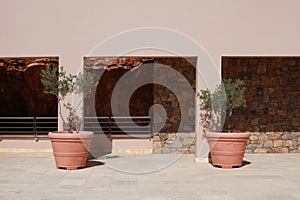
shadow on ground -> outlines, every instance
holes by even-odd
[[[88,160],[86,164],[86,167],[84,168],[88,168],[92,167],[104,165],[106,163],[94,160]]]
[[[250,161],[244,160],[243,159],[242,164],[241,166],[234,166],[231,168],[241,168],[247,165],[250,165],[252,163]],[[211,165],[216,168],[222,168],[222,166],[217,165],[213,165],[212,163],[212,159],[210,154],[209,152],[208,159],[208,160]]]

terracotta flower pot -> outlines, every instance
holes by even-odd
[[[212,164],[215,166],[220,166],[223,168],[231,168],[236,166],[240,167],[243,163],[243,159],[247,143],[247,141],[249,138],[250,134],[249,132],[241,133],[223,133],[209,132],[205,134],[209,144],[211,157],[212,159]]]
[[[88,154],[88,150],[92,139],[94,135],[92,132],[80,131],[79,133],[73,132],[75,133],[70,133],[63,131],[59,131],[55,132],[49,132],[48,137],[50,138],[57,168],[65,168],[68,170],[72,170],[77,169],[80,167],[85,167]]]

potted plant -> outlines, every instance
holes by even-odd
[[[202,125],[204,129],[204,135],[209,143],[211,159],[214,166],[220,166],[223,168],[231,168],[237,166],[242,166],[245,150],[250,134],[249,132],[240,132],[236,130],[232,130],[231,119],[232,113],[234,109],[246,107],[246,105],[244,81],[238,79],[234,81],[230,79],[226,79],[213,91],[207,90],[202,90],[197,95],[200,100],[200,114]],[[225,120],[225,128],[226,132],[223,132],[223,126]]]
[[[67,74],[62,67],[59,70],[55,67],[50,66],[41,72],[41,81],[44,86],[44,92],[53,95],[57,98],[59,107],[59,114],[62,120],[63,131],[49,132],[48,137],[50,138],[57,168],[65,168],[69,170],[77,169],[80,167],[85,167],[88,154],[88,150],[93,136],[93,132],[80,131],[82,123],[76,112],[77,109],[84,97],[91,95],[93,90],[94,78],[92,74],[88,72],[80,73],[76,76],[71,74]],[[64,98],[71,93],[82,94],[83,96],[80,102],[75,106],[70,103],[63,103]],[[68,112],[66,120],[62,114],[62,103]]]

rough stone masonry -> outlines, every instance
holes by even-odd
[[[256,153],[292,153],[296,152],[300,153],[300,57],[272,57],[268,56],[264,57],[240,56],[224,56],[222,59],[222,78],[243,79],[246,84],[246,92],[247,108],[235,110],[232,117],[235,129],[252,132],[250,138],[247,148],[247,152]]]

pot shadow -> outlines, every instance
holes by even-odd
[[[105,165],[105,163],[100,161],[94,160],[89,160],[86,162],[86,166],[83,168],[81,169],[87,168],[99,166]]]
[[[97,159],[113,159],[121,157],[118,155],[107,155],[105,156],[100,157]]]
[[[100,161],[94,160],[87,160],[86,165],[85,167],[79,167],[76,169],[69,169],[70,170],[80,170],[92,167],[101,166],[105,164],[105,163]],[[68,170],[68,169],[67,167],[60,167],[57,169],[64,170]]]
[[[86,162],[86,166],[84,167],[71,168],[65,167],[59,167],[56,169],[63,170],[81,170],[92,167],[100,166],[106,164],[103,162],[93,160],[89,160]]]
[[[242,164],[241,166],[232,166],[232,170],[234,168],[241,168],[247,165],[250,165],[252,163],[250,161],[244,160],[243,159]],[[218,165],[213,165],[212,162],[211,154],[209,152],[208,157],[208,161],[213,167],[218,168],[222,168],[222,166]]]

